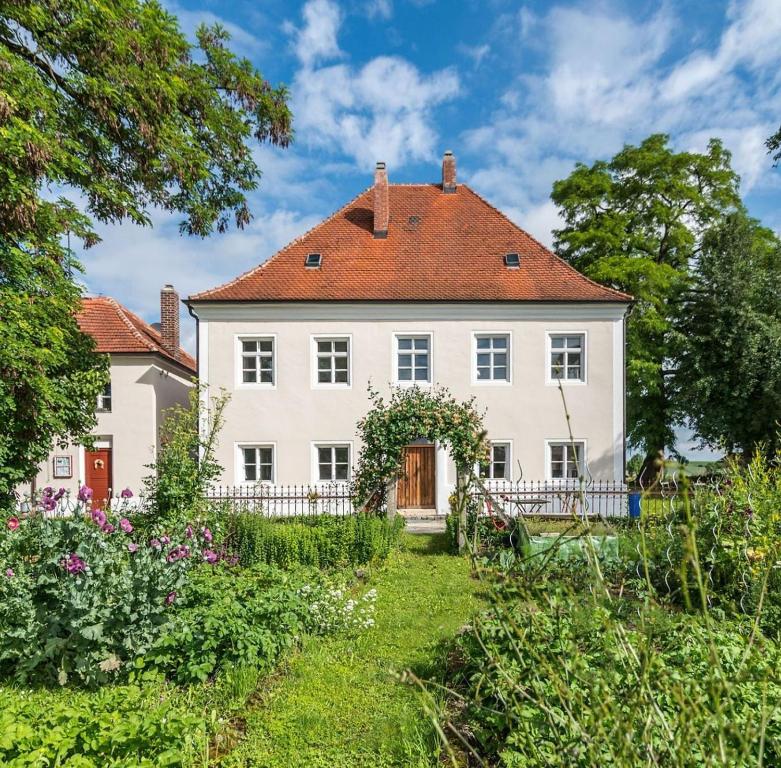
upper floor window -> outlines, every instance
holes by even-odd
[[[111,384],[109,381],[105,386],[101,393],[98,395],[97,402],[97,410],[103,412],[111,412],[112,408],[112,391]]]
[[[319,482],[339,482],[348,481],[350,476],[350,445],[317,445],[316,449],[317,453],[317,477]]]
[[[315,340],[316,346],[317,376],[317,384],[339,384],[350,385],[350,338],[335,338],[329,339],[319,338]]]
[[[262,482],[273,482],[274,474],[274,448],[270,445],[259,445],[255,446],[245,446],[241,448],[241,452],[243,461],[243,481],[255,483]]]
[[[509,339],[509,334],[475,334],[475,359],[476,381],[481,382],[497,381],[504,382],[510,382]]]
[[[509,443],[503,442],[490,442],[488,461],[480,464],[480,477],[487,479],[510,479],[510,447]]]
[[[431,335],[400,335],[396,337],[397,383],[431,383]]]
[[[548,444],[549,458],[549,479],[578,479],[584,471],[584,461],[585,447],[583,442],[557,442]]]
[[[585,381],[585,334],[550,334],[549,338],[550,360],[549,375],[551,381]]]
[[[271,336],[262,338],[246,338],[241,340],[241,361],[242,383],[249,384],[266,384],[273,385],[275,381],[274,348],[274,340]]]

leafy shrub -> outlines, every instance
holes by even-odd
[[[396,517],[391,520],[379,517],[361,515],[346,517],[321,516],[295,520],[266,518],[249,513],[239,513],[230,521],[227,547],[238,556],[242,566],[251,566],[262,563],[273,564],[284,568],[299,564],[321,568],[361,564],[384,559],[398,542],[404,523],[403,517]]]
[[[244,666],[267,670],[275,664],[281,654],[297,642],[303,633],[320,634],[365,628],[372,625],[373,595],[360,601],[352,600],[344,589],[326,584],[319,573],[297,570],[289,572],[262,564],[246,571],[224,567],[192,573],[185,603],[172,619],[144,659],[137,662],[137,667],[152,666],[180,684],[204,681],[226,668]]]
[[[143,690],[136,686],[107,686],[95,694],[87,695],[77,693],[58,696],[47,691],[3,691],[3,706],[0,710],[0,764],[9,768],[20,768],[46,765],[71,766],[75,768],[118,768],[132,765],[138,768],[190,766],[206,750],[206,730],[203,717],[192,713],[160,686],[149,686]]]
[[[0,533],[0,674],[24,683],[32,680],[63,683],[72,678],[88,686],[105,682],[130,660],[146,652],[166,621],[185,583],[187,571],[210,550],[201,550],[203,535],[190,529],[176,536],[143,541],[137,540],[131,522],[115,513],[96,510],[84,515],[83,509],[69,517],[51,518],[36,515],[25,519],[9,518]]]
[[[695,766],[720,765],[743,766],[760,765],[759,750],[765,765],[777,765],[781,759],[781,685],[777,676],[781,655],[778,645],[750,633],[750,621],[725,621],[715,624],[709,617],[664,610],[588,590],[578,592],[547,579],[509,581],[497,592],[492,608],[476,621],[471,631],[459,637],[451,657],[450,681],[465,699],[456,730],[480,758],[493,766],[633,766],[658,765]]]

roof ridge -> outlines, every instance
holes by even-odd
[[[364,195],[372,189],[374,185],[372,184],[327,217],[294,239],[278,250],[267,259],[254,267],[246,271],[227,283],[222,284],[210,289],[189,296],[188,300],[196,300],[227,288],[261,270],[298,243],[333,220],[343,211],[353,204]]]
[[[606,286],[590,278],[569,264],[551,249],[546,246],[515,222],[466,183],[460,184],[483,203],[493,210],[516,229],[527,237],[567,268],[571,270],[590,283],[595,286],[610,292],[625,300],[632,300],[631,296],[609,286]]]
[[[160,348],[153,342],[143,336],[135,325],[126,314],[127,310],[112,297],[106,297],[110,304],[114,307],[122,321],[128,328],[136,339],[150,350],[160,352]]]

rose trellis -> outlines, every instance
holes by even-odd
[[[425,439],[444,446],[456,464],[459,480],[457,493],[463,495],[476,464],[485,459],[487,448],[482,418],[475,408],[473,399],[463,402],[456,400],[446,388],[424,389],[415,386],[394,388],[387,402],[375,389],[369,388],[371,406],[368,412],[357,424],[362,443],[355,478],[355,496],[360,507],[376,508],[385,503],[390,486],[396,481],[401,470],[404,448],[419,439]]]

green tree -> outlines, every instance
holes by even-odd
[[[778,162],[781,158],[781,126],[778,131],[767,140],[766,145],[768,147],[768,151],[773,154],[773,161]]]
[[[286,89],[269,85],[246,59],[239,59],[228,49],[228,35],[220,26],[198,28],[196,45],[188,43],[175,18],[152,0],[45,0],[41,2],[0,2],[0,340],[0,497],[7,498],[16,484],[31,477],[55,438],[81,439],[93,427],[95,396],[103,385],[106,365],[79,332],[74,319],[81,293],[74,280],[80,269],[66,246],[66,235],[79,239],[88,247],[98,242],[91,220],[110,223],[127,219],[147,225],[152,206],[182,213],[181,232],[202,236],[250,221],[246,194],[256,186],[259,173],[247,142],[252,138],[285,146],[292,136]]]
[[[676,370],[676,390],[696,436],[705,443],[750,457],[760,447],[772,458],[781,447],[781,319],[781,243],[774,233],[743,214],[738,212],[707,234],[694,270],[692,285],[685,295],[677,328],[680,334],[682,352]]]
[[[566,225],[555,233],[555,247],[559,255],[590,278],[629,293],[635,298],[627,323],[627,403],[628,443],[644,452],[643,471],[659,471],[658,455],[666,449],[675,450],[674,426],[680,415],[670,384],[677,339],[672,327],[677,297],[688,283],[690,262],[699,254],[704,232],[730,212],[742,208],[738,192],[738,178],[730,166],[730,154],[716,138],[710,141],[706,154],[672,151],[665,135],[651,135],[638,146],[625,146],[611,161],[598,161],[590,167],[579,163],[568,178],[554,183],[552,199],[559,207]]]

